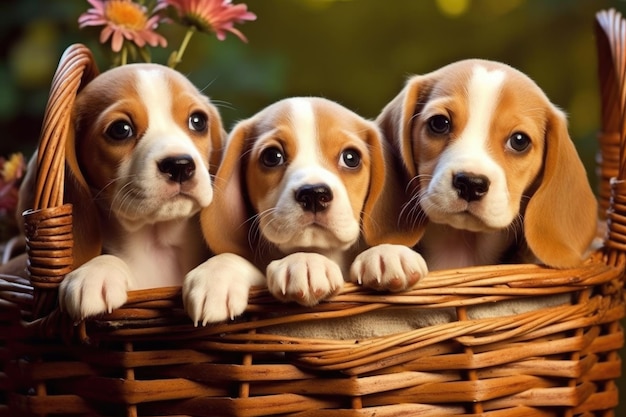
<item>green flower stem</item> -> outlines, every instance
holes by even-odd
[[[182,61],[182,57],[189,43],[189,42],[196,30],[195,26],[189,26],[184,37],[178,50],[174,55],[173,60],[170,66],[174,68]]]
[[[122,48],[121,55],[121,65],[126,65],[127,63],[128,49],[126,45],[124,44]]]

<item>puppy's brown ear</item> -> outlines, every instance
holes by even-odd
[[[384,137],[401,159],[402,163],[410,178],[417,176],[417,161],[415,160],[414,149],[412,134],[413,120],[419,110],[420,95],[423,95],[428,80],[428,76],[415,76],[410,78],[401,92],[390,102],[385,106],[376,121],[380,127]]]
[[[66,163],[65,176],[64,199],[65,203],[71,203],[73,207],[72,216],[74,244],[73,249],[73,265],[74,269],[102,253],[102,236],[99,218],[95,201],[88,184],[82,172],[77,155],[77,141],[88,141],[89,137],[83,137],[81,132],[76,129],[80,125],[75,112],[68,130],[66,141],[65,159]],[[82,163],[95,163],[92,161],[85,161]],[[79,100],[76,106],[80,106]]]
[[[389,145],[383,141],[380,132],[374,124],[366,130],[367,142],[370,153],[370,180],[368,193],[362,212],[362,226],[364,241],[370,246],[385,243],[404,244],[412,247],[417,240],[411,237],[411,233],[407,233],[409,227],[403,227],[400,221],[400,213],[407,200],[403,185],[406,181],[402,179],[402,168],[392,157],[392,151]]]
[[[219,166],[226,140],[227,135],[223,127],[220,115],[216,108],[210,104],[209,108],[211,113],[209,118],[210,122],[211,150],[209,165],[209,170],[212,175],[215,174]]]
[[[382,150],[384,158],[385,179],[382,193],[373,207],[372,224],[367,234],[370,238],[367,243],[394,243],[415,246],[423,234],[426,223],[426,217],[418,203],[419,190],[417,153],[414,144],[419,138],[413,138],[413,121],[419,109],[420,96],[424,94],[429,84],[427,76],[414,76],[407,83],[401,92],[390,102],[386,105],[376,120],[383,136]]]
[[[214,197],[210,205],[201,211],[201,223],[204,236],[211,250],[216,254],[230,252],[251,259],[252,251],[248,242],[250,225],[248,218],[247,202],[245,198],[247,191],[243,188],[242,161],[246,144],[251,126],[250,122],[243,121],[236,125],[228,138],[224,153],[214,181]]]
[[[382,138],[380,132],[376,126],[368,122],[368,125],[364,131],[365,138],[370,154],[369,188],[363,208],[361,217],[363,236],[367,244],[372,246],[383,242],[388,230],[394,228],[387,225],[394,222],[386,215],[382,204],[378,204],[385,185],[386,175]]]
[[[524,221],[525,238],[532,252],[545,264],[559,268],[574,267],[582,262],[584,254],[588,248],[596,232],[597,222],[597,202],[589,184],[585,169],[569,136],[565,117],[558,109],[553,109],[549,117],[545,136],[546,146],[542,179],[537,191],[532,195],[526,209]]]

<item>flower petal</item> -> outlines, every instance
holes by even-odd
[[[100,38],[99,39],[100,43],[105,43],[111,36],[113,32],[113,28],[109,26],[105,26],[102,30],[100,34]]]
[[[119,52],[121,49],[123,44],[124,38],[123,33],[119,30],[113,30],[112,37],[112,44],[111,44],[113,52]]]
[[[94,8],[96,11],[102,14],[104,11],[105,6],[104,5],[104,0],[87,0]]]

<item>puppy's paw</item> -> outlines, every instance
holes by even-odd
[[[315,305],[339,291],[344,282],[343,275],[340,268],[336,263],[324,256],[316,253],[307,253],[301,252],[292,254],[270,263],[267,268],[267,280],[269,291],[277,298],[283,301],[294,301],[302,305],[309,306]]]
[[[129,285],[133,278],[130,269],[124,261],[114,255],[101,255],[92,259],[75,270],[66,275],[59,287],[59,305],[62,310],[69,314],[72,319],[79,321],[88,317],[110,312],[114,309],[121,307],[127,300],[127,293]]]
[[[182,290],[184,307],[196,327],[199,322],[203,325],[233,319],[244,312],[248,304],[249,288],[255,285],[261,285],[265,283],[265,277],[255,266],[245,259],[235,254],[226,253],[214,256],[188,273],[185,277]]]
[[[351,266],[350,273],[351,281],[376,290],[402,291],[412,287],[424,276],[428,273],[426,263],[421,255],[410,248],[402,245],[383,244],[367,249],[358,255]]]

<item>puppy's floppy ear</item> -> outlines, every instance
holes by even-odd
[[[76,268],[102,253],[102,236],[97,208],[89,186],[83,175],[77,155],[77,149],[78,141],[82,141],[88,147],[89,138],[84,135],[80,126],[81,124],[76,110],[75,110],[67,133],[65,155],[66,160],[64,198],[65,202],[73,204],[72,217],[74,242],[73,251],[73,268]],[[81,106],[81,101],[77,98],[75,109]],[[97,163],[94,161],[85,161],[82,163]]]
[[[419,97],[425,93],[428,76],[414,76],[408,80],[402,91],[390,102],[384,107],[381,113],[376,120],[382,131],[384,137],[387,141],[398,154],[410,178],[417,176],[417,162],[414,158],[414,150],[412,134],[413,120],[419,110]]]
[[[214,195],[212,203],[201,211],[201,223],[204,236],[211,250],[216,254],[228,252],[237,254],[250,259],[252,255],[252,251],[248,242],[248,233],[250,226],[248,219],[248,203],[246,199],[247,191],[244,185],[245,179],[242,174],[244,151],[252,124],[248,120],[236,124],[228,138],[222,160],[215,176],[214,185]]]
[[[367,129],[367,142],[370,153],[370,180],[368,193],[362,212],[362,226],[364,241],[371,246],[386,243],[404,244],[412,246],[416,243],[411,240],[408,228],[403,228],[399,222],[399,215],[401,208],[406,202],[404,187],[402,168],[399,163],[392,158],[392,151],[389,144],[384,142],[379,131],[374,125]]]
[[[393,223],[393,219],[390,219],[386,214],[382,203],[380,205],[380,200],[386,180],[386,173],[382,138],[377,126],[372,123],[368,122],[364,132],[365,138],[370,155],[369,187],[362,211],[362,224],[363,236],[366,242],[370,245],[375,245],[381,243],[382,238],[384,241],[385,233],[389,228],[388,223]]]
[[[220,115],[216,108],[212,105],[208,105],[211,113],[209,118],[210,122],[211,151],[209,163],[209,169],[211,174],[215,174],[222,158],[223,149],[225,145],[227,135],[223,127]]]
[[[381,197],[377,201],[372,219],[380,223],[372,225],[376,233],[369,232],[371,243],[394,243],[415,246],[423,234],[426,223],[426,217],[419,206],[417,198],[419,194],[418,167],[417,155],[413,141],[420,140],[413,137],[413,121],[420,108],[420,97],[424,95],[429,88],[429,76],[413,76],[406,84],[402,91],[390,102],[386,105],[376,120],[383,136],[383,149],[385,168],[385,183]]]
[[[585,169],[568,134],[566,118],[559,109],[553,108],[549,116],[545,138],[545,150],[543,174],[537,190],[531,197],[525,212],[524,222],[525,238],[532,252],[544,263],[550,266],[561,268],[573,267],[581,263],[583,255],[588,248],[596,232],[597,201],[589,185]]]

